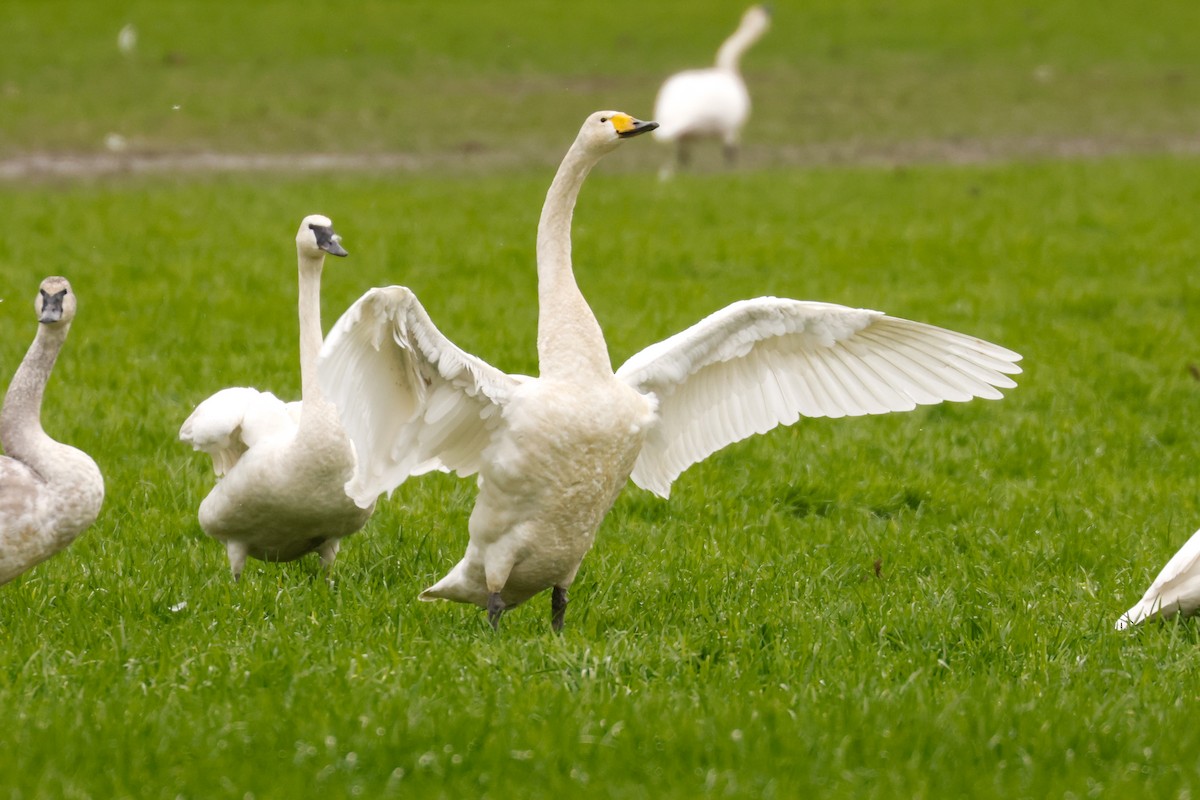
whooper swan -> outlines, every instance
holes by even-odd
[[[1179,614],[1188,615],[1200,608],[1200,531],[1197,531],[1168,562],[1155,579],[1140,601],[1131,608],[1116,621],[1115,628],[1122,629],[1155,618],[1167,619]]]
[[[968,336],[866,310],[768,297],[734,303],[690,328],[633,356],[614,375],[601,329],[576,284],[571,265],[570,221],[580,186],[593,165],[621,141],[654,127],[618,112],[597,112],[588,118],[554,178],[542,209],[537,238],[539,378],[510,376],[458,348],[437,330],[411,291],[399,286],[373,289],[354,303],[331,331],[323,349],[320,370],[323,386],[337,405],[360,457],[359,470],[346,489],[363,506],[415,474],[439,467],[480,476],[465,556],[445,577],[420,595],[483,605],[494,627],[502,611],[552,587],[552,627],[561,629],[570,586],[602,520],[628,479],[664,498],[682,470],[731,443],[806,416],[846,416],[909,410],[917,405],[1002,395],[995,387],[1012,387],[1018,354]]]
[[[95,462],[80,450],[53,440],[43,431],[40,415],[45,387],[76,312],[76,297],[65,277],[48,277],[42,281],[34,305],[39,325],[33,342],[10,383],[0,413],[0,442],[6,455],[0,457],[0,584],[5,583],[65,548],[96,520],[104,498],[104,480]]]
[[[290,561],[316,550],[327,571],[331,568],[342,538],[362,528],[373,510],[371,503],[355,504],[343,488],[355,471],[355,453],[331,402],[324,397],[317,379],[316,362],[322,343],[320,320],[320,281],[325,255],[347,256],[328,218],[313,214],[303,219],[296,237],[299,278],[299,316],[302,401],[285,404],[273,394],[250,388],[225,388],[202,402],[181,426],[180,439],[211,455],[218,482],[199,507],[199,523],[206,533],[224,543],[234,578],[239,578],[248,555],[266,561]]]
[[[668,78],[659,90],[655,105],[655,119],[660,125],[654,135],[659,141],[676,143],[676,162],[681,169],[689,163],[691,141],[714,137],[722,142],[726,162],[732,164],[736,159],[742,129],[750,114],[750,97],[739,70],[740,58],[770,27],[770,13],[765,7],[755,5],[745,12],[737,29],[718,49],[715,67],[683,71]],[[660,173],[660,177],[669,178],[673,171],[669,161]]]

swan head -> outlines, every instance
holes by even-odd
[[[579,139],[588,145],[605,151],[614,147],[623,139],[631,138],[658,128],[657,122],[639,120],[623,112],[615,111],[599,111],[589,115],[580,132]]]
[[[42,281],[34,306],[39,323],[52,326],[66,325],[72,321],[76,312],[76,298],[67,279],[59,276],[50,276]]]
[[[771,21],[771,7],[768,5],[756,5],[749,8],[743,15],[739,26],[759,37],[769,29]]]
[[[341,237],[334,232],[331,220],[323,215],[315,214],[304,217],[296,236],[297,249],[300,254],[312,257],[322,257],[327,253],[331,255],[342,257],[347,256],[348,252],[340,245]]]

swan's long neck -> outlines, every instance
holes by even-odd
[[[741,57],[765,32],[765,27],[747,18],[738,28],[719,48],[716,58],[716,67],[738,73]]]
[[[599,158],[577,140],[563,160],[547,194],[538,227],[537,250],[539,312],[538,329],[539,373],[546,378],[580,377],[584,374],[612,376],[611,362],[600,326],[578,287],[573,272],[571,258],[571,227],[573,211],[582,183]]]
[[[302,413],[325,402],[324,396],[320,388],[317,373],[317,362],[323,339],[321,325],[320,300],[320,285],[324,256],[317,256],[301,253],[298,258],[299,282],[299,339],[302,400]]]
[[[56,360],[68,333],[69,323],[56,326],[39,324],[36,337],[10,383],[0,414],[0,443],[7,455],[24,463],[46,477],[52,466],[48,450],[59,445],[45,433],[40,422],[40,414],[45,388]]]

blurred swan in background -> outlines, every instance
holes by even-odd
[[[359,456],[359,468],[346,490],[364,507],[411,476],[439,468],[479,477],[466,554],[448,574],[420,596],[482,605],[494,627],[502,612],[551,587],[552,627],[562,627],[569,588],[602,520],[628,480],[665,498],[681,471],[731,443],[807,416],[845,416],[900,411],[946,400],[1002,397],[996,387],[1012,387],[1018,354],[979,339],[871,311],[767,297],[734,303],[686,330],[635,354],[614,374],[602,331],[575,281],[571,259],[571,219],[580,187],[593,166],[619,143],[654,127],[618,112],[591,114],[567,153],[545,198],[537,235],[539,378],[509,375],[458,348],[437,329],[411,291],[401,286],[372,289],[354,303],[331,330],[322,352],[319,378],[338,408]]]
[[[675,161],[681,169],[689,164],[691,143],[697,139],[713,138],[722,141],[726,162],[731,164],[736,160],[741,130],[749,117],[750,97],[739,69],[740,57],[769,29],[771,16],[766,7],[757,4],[745,12],[737,29],[718,49],[715,67],[683,71],[668,78],[659,90],[655,105],[655,118],[660,127],[653,133],[659,141],[675,143]],[[669,178],[673,173],[673,163],[669,160],[660,173],[661,179]]]
[[[56,276],[43,279],[34,306],[39,325],[34,339],[8,387],[0,413],[0,443],[6,455],[0,456],[0,585],[7,582],[71,544],[97,518],[104,499],[104,480],[95,462],[84,452],[50,438],[43,429],[40,417],[44,391],[77,310],[77,300],[67,279]]]
[[[369,504],[358,505],[345,494],[344,486],[354,473],[354,450],[340,423],[335,407],[323,396],[316,374],[316,363],[322,343],[320,316],[320,283],[325,254],[347,256],[327,217],[313,214],[303,219],[296,237],[299,277],[299,316],[302,401],[285,404],[273,394],[250,388],[225,388],[202,402],[181,426],[180,439],[211,455],[218,481],[199,509],[199,523],[206,533],[224,543],[234,578],[239,578],[248,555],[265,561],[290,561],[316,550],[327,571],[332,567],[342,539],[364,526],[374,508]]]

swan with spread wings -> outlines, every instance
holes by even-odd
[[[458,348],[437,329],[413,293],[401,285],[370,290],[350,307],[325,339],[318,375],[356,449],[359,464],[346,492],[364,507],[411,476],[440,468],[478,477],[478,497],[469,521],[467,553],[447,575],[420,595],[422,599],[445,599],[482,605],[494,627],[502,613],[550,587],[553,628],[561,630],[570,586],[603,518],[628,480],[665,498],[674,479],[686,468],[731,443],[804,417],[836,417],[902,411],[942,401],[1002,397],[999,389],[1015,386],[1008,375],[1020,372],[1017,353],[972,337],[870,311],[829,304],[765,297],[731,304],[686,330],[633,356],[614,373],[600,327],[576,284],[571,263],[570,221],[581,183],[598,160],[625,140],[655,127],[620,112],[591,114],[562,162],[544,203],[537,236],[539,377],[509,375]]]

